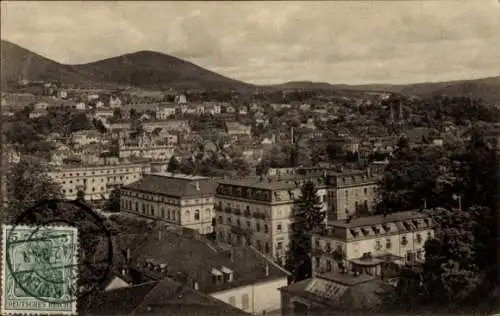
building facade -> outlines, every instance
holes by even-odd
[[[161,220],[166,222],[198,231],[201,234],[209,234],[213,232],[215,183],[210,178],[169,173],[158,173],[149,175],[122,188],[121,187],[120,204],[121,210],[141,216]]]
[[[293,218],[292,210],[294,209],[296,200],[300,197],[300,189],[305,179],[277,180],[258,178],[249,178],[242,180],[220,180],[216,192],[216,237],[218,242],[236,245],[251,244],[259,250],[272,257],[280,264],[284,264],[290,240],[291,224]],[[319,195],[323,203],[323,210],[327,209],[326,195],[327,191],[325,185],[317,185]]]
[[[62,186],[62,192],[66,199],[76,199],[79,191],[84,192],[85,199],[90,201],[107,199],[112,190],[121,186],[126,185],[138,180],[150,172],[150,163],[120,163],[116,162],[103,164],[82,166],[83,165],[64,165],[56,167],[54,171],[47,173],[54,181]]]
[[[406,262],[423,261],[425,255],[424,248],[425,242],[434,236],[434,222],[426,212],[407,211],[385,215],[378,215],[330,222],[323,232],[313,235],[312,240],[313,275],[331,272],[341,272],[345,269],[359,268],[361,273],[379,276],[383,262],[390,261],[400,265]]]
[[[369,169],[365,171],[354,171],[328,174],[328,203],[330,207],[328,211],[328,220],[341,220],[347,218],[348,215],[357,214],[364,216],[371,214],[375,209],[378,192],[380,175],[376,173],[372,173]]]

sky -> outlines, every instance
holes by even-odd
[[[290,81],[315,81],[351,84],[384,83],[406,83],[468,79],[500,75],[500,0],[424,0],[420,1],[403,1],[239,2],[148,2],[120,1],[57,2],[1,1],[1,37],[14,43],[61,63],[79,64],[143,50],[157,51],[178,57],[229,77],[256,84],[266,84]]]

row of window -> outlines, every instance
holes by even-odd
[[[87,172],[82,172],[83,177],[84,176],[88,175],[103,174],[107,174],[116,173],[127,172],[125,173],[135,172],[140,173],[142,170],[142,168],[132,168],[132,170],[129,168],[126,169],[112,169],[95,171]],[[67,176],[72,177],[74,173],[75,176],[80,176],[80,172],[71,172],[67,174],[69,175]],[[62,173],[62,177],[66,177],[66,173]]]
[[[235,225],[242,228],[248,228],[246,229],[253,230],[252,222],[250,221],[246,221],[246,226],[244,227],[239,218],[237,218],[234,222]],[[261,231],[261,225],[259,222],[255,223],[255,230],[256,232],[260,232],[269,233],[269,226],[266,224],[262,225],[263,229]],[[231,225],[233,224],[233,220],[231,216],[230,215],[227,219],[225,223],[224,221],[224,217],[222,216],[218,216],[217,223],[220,224],[226,224]],[[281,223],[277,223],[276,226],[276,231],[279,232],[283,232],[283,226]]]
[[[95,177],[91,179],[76,179],[76,183],[82,181],[85,183],[89,180],[91,181],[89,182],[95,183],[96,181]],[[107,181],[117,181],[117,177],[115,175],[113,178],[109,177],[108,176]],[[131,178],[139,178],[139,175],[131,175]],[[122,181],[123,181],[124,176],[119,176],[119,180]],[[105,178],[100,178],[100,182],[104,182],[105,180]],[[125,180],[129,180],[129,176],[125,176]],[[71,184],[73,183],[73,180],[69,180],[68,183]],[[67,183],[66,181],[62,181],[62,183],[63,185]]]
[[[65,190],[67,189],[62,189],[62,193],[65,194],[67,193],[65,192],[71,193],[69,194],[73,193],[73,191],[77,192],[78,190],[74,189],[76,190],[71,189]],[[106,191],[105,188],[106,187],[100,187],[100,190],[97,192],[102,192]],[[96,188],[94,187],[92,187],[92,192],[96,192]]]
[[[226,237],[226,235],[222,230],[218,235],[219,240],[222,242],[227,242],[231,244],[236,244],[245,245],[246,241],[244,236],[239,234],[233,234],[228,232]],[[253,245],[260,251],[265,252],[263,253],[269,254],[271,251],[270,243],[265,241],[265,243],[257,239],[253,240],[253,239],[249,241]],[[277,241],[276,246],[276,250],[283,250],[284,246],[283,241]]]
[[[417,233],[415,236],[415,243],[418,244],[422,244],[423,242],[423,238],[421,234]],[[380,240],[376,240],[375,243],[375,250],[379,251],[383,249],[382,241]],[[408,245],[408,240],[407,236],[403,235],[402,237],[401,235],[400,242],[401,246],[405,246]],[[385,249],[391,249],[392,247],[392,240],[388,238],[385,241]],[[336,248],[327,242],[326,245],[326,250],[329,251]],[[316,248],[319,249],[321,248],[321,244],[319,239],[316,239]],[[427,234],[428,239],[432,237],[432,233],[429,231]]]
[[[140,208],[139,207],[139,202],[135,202],[134,206],[131,200],[127,200],[122,202],[126,209],[130,210],[134,210],[136,212],[141,212],[146,215],[157,216],[170,220],[174,220],[180,219],[181,214],[179,210],[168,209],[166,210],[163,208],[157,209],[155,213],[155,206],[147,203],[141,203]],[[200,221],[201,213],[199,209],[193,211],[193,219],[196,221]],[[191,220],[191,211],[187,210],[184,213],[187,219]],[[205,211],[205,215],[210,218],[212,217],[211,210],[207,208]]]
[[[156,195],[142,194],[135,191],[125,190],[121,190],[122,196],[128,196],[134,198],[142,199],[152,201],[154,201],[176,205],[180,205],[181,201],[177,198],[172,198],[164,197]],[[203,199],[186,200],[182,200],[182,204],[185,205],[190,204],[197,205],[205,203],[211,203],[213,198],[201,198]]]

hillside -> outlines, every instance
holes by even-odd
[[[77,71],[70,66],[60,64],[7,41],[2,40],[0,45],[1,65],[1,82],[2,88],[9,84],[14,83],[21,79],[34,80],[58,80],[63,77],[65,81],[72,82],[80,82],[86,80]]]
[[[74,67],[82,74],[96,82],[110,82],[121,85],[129,85],[138,87],[161,88],[170,87],[180,89],[193,89],[226,90],[230,89],[239,90],[244,90],[252,87],[251,85],[222,76],[191,63],[165,54],[149,51],[142,51],[136,53],[128,54],[83,65],[75,65]]]
[[[165,54],[148,51],[143,51],[80,65],[66,65],[55,62],[7,41],[1,40],[2,62],[2,86],[17,81],[21,78],[31,80],[62,80],[66,83],[78,86],[82,85],[86,86],[90,85],[98,87],[102,85],[107,86],[133,86],[142,88],[167,89],[165,88],[182,89],[235,90],[248,90],[254,86],[225,77],[183,60]]]
[[[66,83],[82,87],[125,87],[129,86],[147,89],[155,89],[160,90],[170,88],[178,90],[234,90],[251,93],[255,92],[255,86],[220,75],[191,63],[166,54],[149,51],[143,51],[124,55],[81,65],[65,65],[49,59],[2,39],[1,44],[1,81],[2,89],[16,82],[20,79],[37,80],[61,80]],[[445,94],[450,96],[469,95],[482,98],[488,103],[500,104],[500,76],[489,78],[448,82],[411,84],[405,85],[378,84],[372,85],[354,85],[332,84],[321,82],[298,81],[259,87],[265,90],[325,90],[342,94],[357,93],[365,91],[379,91],[400,93],[425,97],[437,94]]]
[[[496,77],[492,77],[479,79],[444,82],[428,83],[422,83],[402,85],[381,84],[365,85],[341,85],[343,84],[334,85],[322,82],[288,82],[283,84],[268,86],[276,89],[298,89],[307,90],[352,91],[375,91],[399,93],[407,95],[413,95],[421,97],[428,97],[434,95],[463,96],[471,95],[475,97],[481,98],[488,103],[496,104],[500,104],[500,76]]]

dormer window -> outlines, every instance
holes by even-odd
[[[213,280],[213,284],[218,284],[222,282],[223,274],[221,271],[215,268],[212,268],[211,272]]]
[[[225,283],[228,282],[232,282],[234,278],[234,274],[233,270],[230,269],[224,266],[221,269],[221,270],[223,274],[223,279]]]

